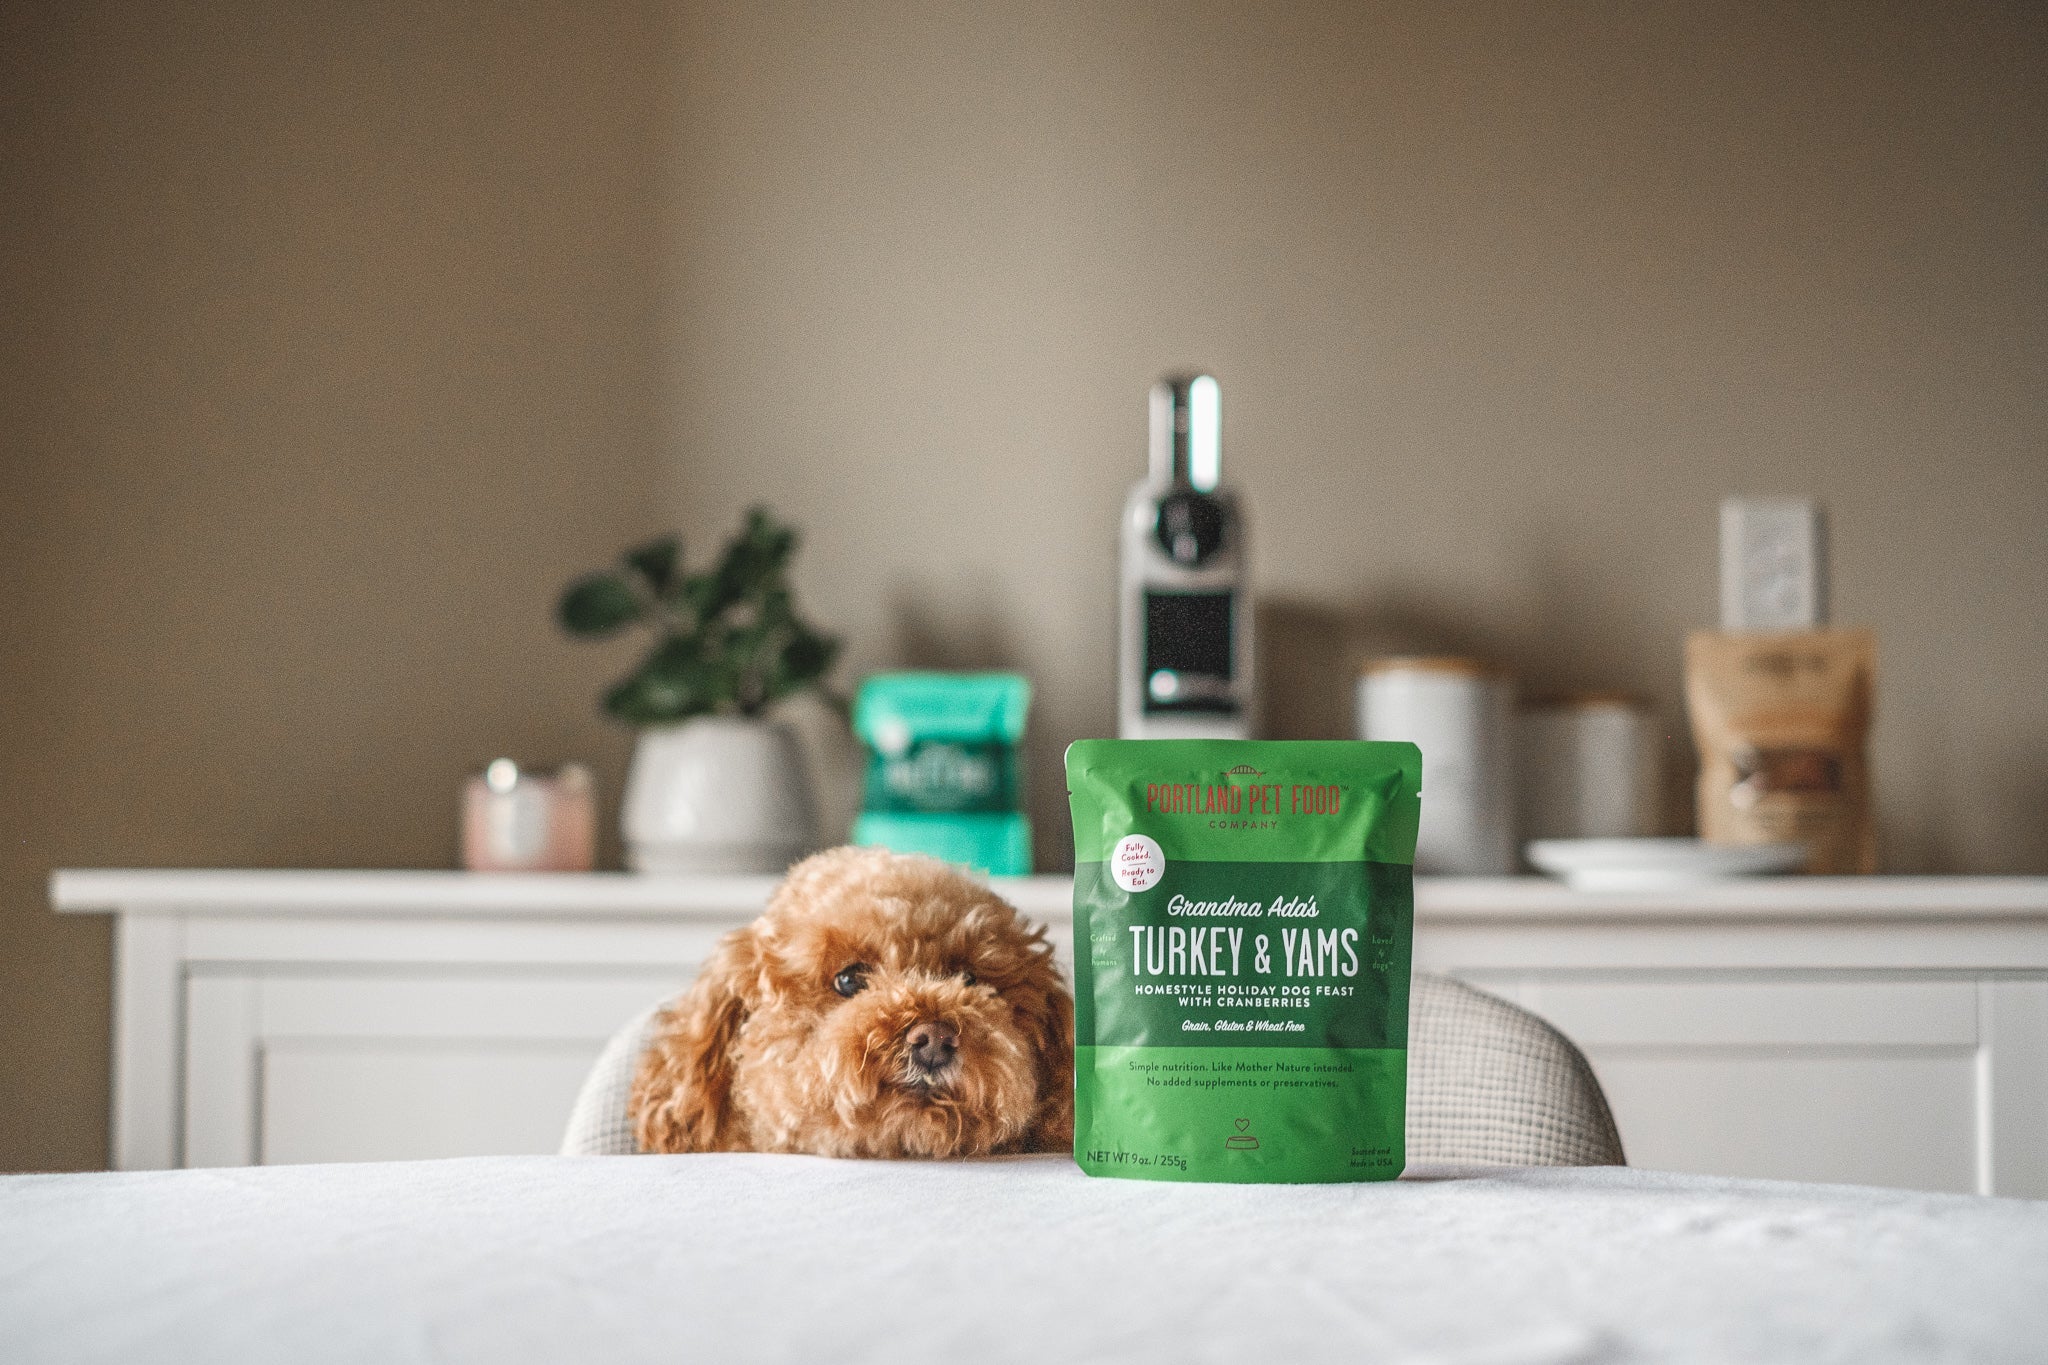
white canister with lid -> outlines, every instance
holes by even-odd
[[[1518,844],[1515,827],[1515,688],[1510,676],[1475,659],[1454,657],[1405,657],[1369,661],[1358,683],[1358,733],[1362,739],[1411,741],[1422,749],[1423,769],[1420,822],[1414,865],[1418,872],[1455,875],[1511,875],[1516,869]]]
[[[1588,692],[1531,702],[1521,710],[1518,767],[1521,794],[1520,827],[1525,839],[1626,838],[1657,833],[1661,778],[1659,738],[1651,711],[1642,701],[1624,693]]]

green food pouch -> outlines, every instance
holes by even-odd
[[[1091,1176],[1213,1182],[1349,1182],[1393,1179],[1405,1165],[1406,1049],[1412,930],[1412,865],[1419,809],[1421,756],[1414,744],[1358,741],[1086,740],[1067,749],[1066,766],[1075,837],[1076,1161]]]

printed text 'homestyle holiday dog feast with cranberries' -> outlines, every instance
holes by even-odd
[[[1419,805],[1421,753],[1409,743],[1088,740],[1071,745],[1065,758],[1075,833],[1076,1160],[1091,1175],[1191,1181],[1332,1182],[1393,1179],[1404,1167],[1407,1008],[1412,930],[1412,865]]]

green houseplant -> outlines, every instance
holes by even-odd
[[[813,844],[816,820],[810,786],[796,737],[765,714],[779,701],[823,688],[840,645],[799,616],[787,578],[797,533],[757,507],[712,564],[697,572],[688,571],[679,537],[663,537],[625,552],[618,568],[583,575],[567,585],[557,606],[558,621],[572,637],[599,638],[640,629],[653,641],[631,671],[604,693],[605,713],[639,730],[621,816],[629,862],[636,870],[659,872],[779,872]]]
[[[557,612],[562,627],[576,637],[606,637],[635,626],[650,630],[656,641],[634,670],[605,693],[603,708],[614,718],[636,726],[670,724],[705,715],[757,716],[776,701],[819,686],[838,654],[840,642],[813,629],[795,611],[786,573],[798,543],[796,533],[756,507],[713,566],[696,573],[686,573],[680,539],[669,535],[626,552],[619,568],[578,577],[562,594]]]

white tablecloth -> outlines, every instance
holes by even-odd
[[[0,1178],[0,1361],[528,1362],[1125,1360],[1486,1362],[2041,1360],[2048,1357],[2048,1203],[1681,1176],[1621,1169],[1455,1171],[1393,1184],[1309,1187],[1164,1185],[1087,1179],[1064,1157],[933,1165],[740,1156],[511,1159]]]

